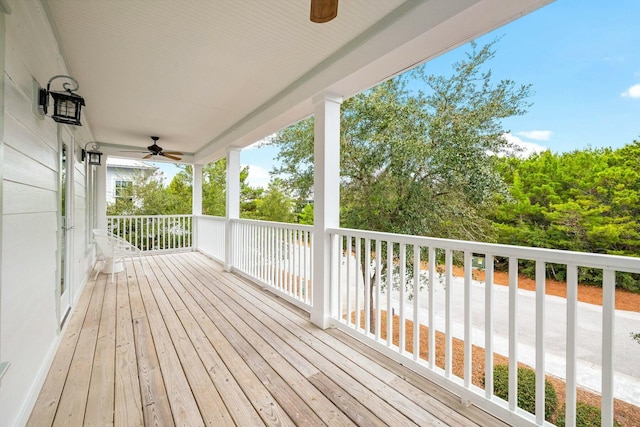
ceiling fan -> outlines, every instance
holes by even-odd
[[[311,0],[310,20],[315,23],[322,23],[329,22],[337,16],[338,8],[338,0]]]
[[[129,152],[144,153],[148,154],[142,158],[144,159],[148,159],[154,156],[162,156],[179,162],[181,158],[177,156],[183,156],[183,153],[175,151],[164,151],[161,147],[156,144],[159,139],[158,135],[149,137],[153,140],[153,144],[147,147],[147,151],[139,151],[135,150],[129,151],[121,151],[124,152]]]

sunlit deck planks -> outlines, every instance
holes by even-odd
[[[57,354],[29,421],[32,426],[97,424],[125,426],[148,425],[306,425],[502,425],[499,421],[478,409],[461,405],[456,397],[337,330],[322,331],[309,323],[307,315],[235,275],[223,272],[220,265],[198,252],[143,257],[148,276],[143,275],[139,264],[127,264],[127,273],[119,273],[115,286],[104,273],[88,284],[72,316]]]

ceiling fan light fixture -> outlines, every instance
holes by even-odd
[[[337,16],[338,8],[338,0],[311,0],[310,20],[315,23],[325,23],[330,21]]]
[[[160,138],[156,136],[149,137],[153,140],[153,144],[147,147],[147,151],[129,150],[125,150],[121,152],[131,152],[147,154],[141,159],[149,159],[156,156],[160,156],[168,158],[177,161],[181,161],[182,152],[174,151],[164,151],[163,148],[157,145],[157,142]]]

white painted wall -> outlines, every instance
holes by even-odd
[[[26,422],[58,345],[61,334],[57,314],[56,278],[58,266],[56,261],[58,210],[58,125],[49,118],[43,118],[34,112],[34,80],[44,87],[49,78],[58,74],[68,74],[53,32],[40,2],[33,0],[10,0],[11,15],[5,15],[5,66],[2,82],[4,89],[4,111],[0,110],[4,119],[4,158],[0,166],[3,170],[2,203],[1,251],[0,360],[12,363],[0,384],[0,426],[20,426]],[[91,247],[87,239],[85,207],[87,196],[85,189],[86,168],[77,155],[74,173],[74,259],[68,260],[73,264],[72,301],[76,301],[87,278],[92,256]],[[68,127],[75,142],[76,154],[91,138],[90,130],[86,125],[81,128]]]

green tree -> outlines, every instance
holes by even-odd
[[[491,223],[485,219],[487,204],[496,193],[506,193],[506,188],[495,167],[497,154],[508,152],[511,147],[503,137],[501,119],[524,113],[528,105],[525,101],[531,92],[529,86],[518,86],[509,79],[493,83],[490,72],[482,69],[494,55],[492,43],[480,49],[473,45],[465,60],[455,63],[452,76],[427,76],[425,66],[385,82],[344,102],[341,111],[341,225],[345,227],[418,235],[487,240],[491,234]],[[300,202],[310,197],[313,181],[313,118],[308,118],[280,132],[272,143],[278,147],[280,166],[272,171],[284,180]],[[410,91],[407,85],[410,78],[422,82],[424,90]]]
[[[297,218],[293,210],[294,206],[294,200],[286,194],[286,189],[282,180],[276,178],[271,181],[267,189],[260,198],[256,200],[256,217],[261,220],[292,223]]]
[[[179,165],[181,171],[175,175],[167,188],[168,204],[169,211],[173,214],[192,214],[192,197],[193,189],[192,185],[193,179],[193,168],[189,165]]]
[[[203,166],[203,213],[207,215],[220,216],[224,216],[226,207],[226,160],[224,158]],[[245,218],[256,218],[256,201],[261,197],[262,189],[251,187],[247,182],[249,171],[249,167],[244,167],[240,172],[240,204],[241,216]]]
[[[202,192],[203,214],[215,216],[224,216],[226,203],[225,197],[226,179],[226,160],[222,159],[215,162],[209,163],[203,166],[203,177]]]
[[[548,151],[525,159],[503,159],[498,166],[504,180],[508,183],[511,197],[499,197],[491,216],[497,231],[497,240],[501,243],[620,255],[637,256],[640,252],[640,176],[636,166],[640,160],[640,142],[636,141],[616,150],[608,148],[596,149],[590,148],[559,154]],[[640,277],[636,275],[619,273],[616,280],[617,286],[640,293]],[[582,283],[601,285],[601,271],[580,268],[580,279]],[[563,266],[548,265],[548,272],[557,279],[564,281],[566,270]],[[533,263],[522,262],[523,272],[533,274]]]
[[[167,214],[169,208],[166,191],[163,186],[160,172],[148,170],[142,170],[136,173],[130,186],[122,187],[119,191],[118,196],[115,201],[107,206],[107,215],[160,215]]]
[[[304,206],[298,215],[298,221],[300,224],[309,225],[313,225],[314,223],[314,206],[311,202],[310,204],[305,204]]]

